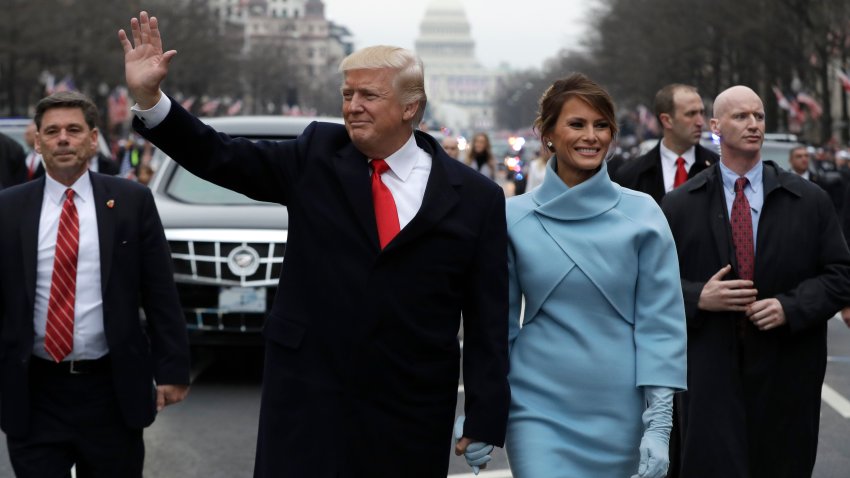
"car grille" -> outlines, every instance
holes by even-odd
[[[188,328],[192,330],[244,333],[258,333],[262,328],[266,313],[271,307],[282,267],[286,243],[286,231],[222,230],[166,230],[175,272],[174,276]],[[238,312],[220,309],[219,298],[221,290],[228,287],[266,288],[264,311]]]
[[[169,241],[175,272],[175,279],[179,281],[247,287],[252,286],[276,285],[282,267],[285,244],[245,242],[239,243],[212,241]],[[259,257],[259,265],[253,273],[247,274],[235,274],[228,265],[228,257],[237,247],[249,247],[256,251]]]

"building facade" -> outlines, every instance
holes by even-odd
[[[493,102],[498,80],[498,74],[483,67],[475,57],[475,43],[471,35],[471,27],[461,0],[431,0],[420,26],[419,35],[415,42],[415,51],[424,62],[429,105],[429,117],[434,127],[445,127],[455,131],[485,131],[493,128],[495,116]]]

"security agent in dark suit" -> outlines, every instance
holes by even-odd
[[[0,192],[0,219],[6,232],[0,236],[0,408],[0,426],[6,434],[12,466],[18,478],[68,476],[74,464],[79,477],[142,477],[144,450],[142,431],[164,406],[179,402],[187,395],[189,379],[188,339],[173,279],[169,250],[150,191],[133,182],[87,171],[97,143],[96,106],[80,93],[65,92],[52,95],[38,102],[36,117],[38,128],[36,147],[46,166],[46,176]],[[143,330],[138,313],[143,307],[148,328]]]
[[[826,365],[827,321],[850,300],[850,255],[828,195],[816,185],[761,159],[765,114],[761,99],[748,87],[736,86],[721,93],[715,101],[711,129],[721,137],[721,161],[665,197],[662,206],[676,241],[688,324],[688,391],[678,396],[684,440],[680,472],[682,477],[741,478],[810,477],[816,458],[822,387]]]
[[[665,194],[717,161],[718,155],[701,146],[699,142],[705,123],[705,111],[703,102],[695,87],[675,83],[666,86],[657,92],[654,105],[656,117],[663,128],[663,137],[655,147],[647,153],[632,160],[624,161],[620,167],[612,170],[612,180],[625,187],[647,193],[659,203]],[[677,164],[679,158],[683,159],[681,166]]]
[[[26,167],[25,163],[26,153],[22,146],[13,139],[1,133],[0,134],[0,190],[19,184],[26,181]]]
[[[504,195],[495,183],[445,154],[433,137],[416,130],[426,103],[422,62],[411,52],[397,47],[373,47],[358,51],[343,60],[342,108],[346,126],[313,122],[295,141],[255,142],[227,137],[203,124],[158,90],[176,51],[163,52],[157,21],[143,13],[131,22],[133,42],[121,31],[128,87],[137,104],[135,130],[196,175],[259,200],[288,206],[289,235],[279,287],[265,327],[266,351],[255,472],[256,477],[446,477],[457,394],[460,352],[457,336],[462,312],[464,323],[464,372],[466,421],[455,452],[464,454],[473,441],[502,446],[510,397],[507,379],[507,248]],[[391,192],[397,211],[388,216],[384,208],[384,186]],[[379,227],[391,216],[398,233],[388,240]]]

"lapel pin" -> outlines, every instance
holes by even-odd
[[[114,207],[115,203],[114,199],[110,199],[106,202],[106,206],[111,209],[112,208]]]

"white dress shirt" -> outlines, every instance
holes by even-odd
[[[390,169],[383,174],[381,179],[393,195],[399,218],[399,224],[402,229],[411,221],[421,207],[427,182],[432,166],[432,158],[416,144],[415,137],[412,133],[409,140],[397,151],[385,159]]]
[[[74,329],[73,350],[64,360],[89,360],[101,357],[109,352],[104,332],[99,238],[92,186],[89,174],[84,174],[70,187],[75,191],[74,199],[79,219],[79,243],[74,318]],[[33,354],[44,359],[52,360],[44,349],[44,341],[58,227],[67,187],[47,175],[38,231],[37,275],[34,314],[35,336]]]
[[[665,193],[673,190],[676,171],[677,169],[677,160],[680,155],[667,148],[662,139],[659,143],[660,145],[661,161],[664,183]],[[689,172],[692,166],[695,162],[695,147],[691,147],[680,156],[685,160],[685,170]]]
[[[427,182],[432,166],[432,157],[416,145],[415,136],[411,133],[410,138],[400,149],[388,157],[384,158],[390,169],[382,175],[381,179],[393,195],[399,217],[400,228],[404,228],[413,218],[421,207]],[[154,128],[164,120],[171,108],[171,100],[163,93],[158,103],[150,109],[142,110],[135,104],[131,109],[147,128]]]

